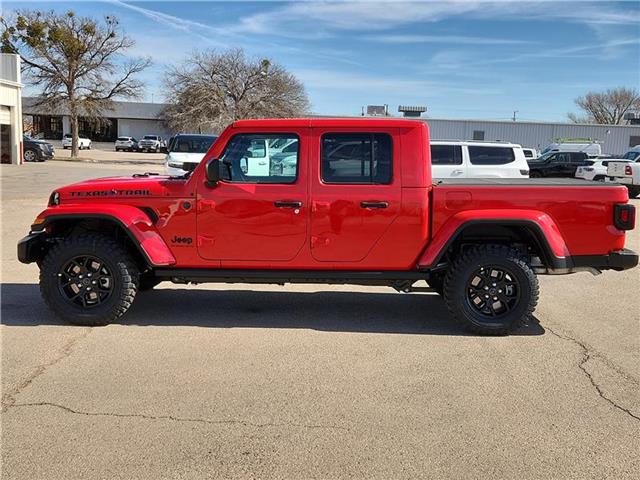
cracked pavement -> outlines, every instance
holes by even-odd
[[[640,456],[639,269],[624,272],[541,277],[541,297],[536,321],[507,338],[468,336],[449,322],[442,300],[431,294],[402,295],[384,288],[294,286],[282,287],[236,285],[184,287],[167,284],[139,297],[123,324],[94,329],[60,324],[44,306],[37,288],[37,267],[18,264],[14,247],[55,186],[94,176],[132,173],[136,168],[55,162],[2,168],[2,477],[7,479],[340,478],[638,478]],[[635,230],[627,245],[640,250],[640,234]]]

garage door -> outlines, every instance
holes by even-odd
[[[6,106],[0,106],[0,124],[10,125],[10,108]]]

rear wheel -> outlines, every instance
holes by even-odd
[[[529,175],[531,179],[532,178],[541,178],[542,176],[539,172],[535,171],[531,171]]]
[[[106,325],[119,319],[128,311],[136,295],[138,279],[138,269],[128,253],[112,239],[98,234],[84,234],[66,238],[50,249],[43,259],[40,272],[40,290],[45,301],[58,317],[73,324],[89,326]]]
[[[505,335],[530,319],[538,300],[539,290],[537,278],[530,266],[517,250],[501,245],[480,245],[470,249],[456,259],[445,277],[444,288],[444,297],[450,313],[456,320],[472,332],[488,335]]]

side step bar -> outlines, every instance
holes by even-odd
[[[299,283],[346,284],[392,286],[401,282],[411,284],[419,280],[426,280],[430,277],[428,272],[385,271],[323,270],[256,270],[234,269],[179,269],[161,268],[154,271],[156,277],[169,279],[175,283],[249,283],[272,284]]]

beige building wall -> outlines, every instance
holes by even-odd
[[[20,65],[20,56],[12,54],[0,54],[0,155],[2,163],[23,164],[22,155],[22,89]]]

